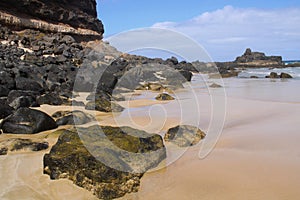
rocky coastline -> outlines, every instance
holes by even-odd
[[[125,108],[118,104],[125,99],[124,94],[138,90],[147,90],[159,93],[156,101],[168,101],[177,100],[170,94],[175,90],[183,88],[185,83],[190,82],[194,73],[207,73],[213,76],[217,69],[222,78],[237,76],[240,69],[254,67],[280,68],[285,67],[280,56],[270,56],[247,49],[245,53],[232,62],[216,63],[210,63],[178,61],[175,57],[164,60],[159,58],[153,59],[141,56],[125,54],[101,40],[104,32],[103,24],[97,17],[96,0],[72,1],[59,0],[55,1],[38,0],[34,1],[16,0],[6,1],[0,1],[0,130],[3,135],[24,135],[28,136],[48,132],[42,140],[37,141],[29,139],[16,138],[5,140],[0,139],[0,156],[8,156],[13,152],[23,151],[27,152],[46,151],[43,160],[44,173],[54,180],[61,179],[71,180],[74,184],[89,191],[101,199],[111,199],[121,197],[129,193],[138,191],[143,174],[149,170],[156,167],[166,159],[166,143],[170,142],[180,147],[186,147],[198,144],[207,135],[197,127],[179,125],[170,129],[166,134],[164,138],[159,135],[127,127],[93,126],[77,128],[77,125],[85,125],[97,120],[91,115],[87,113],[91,111],[106,113],[121,113]],[[51,115],[36,109],[43,105],[60,106],[76,106],[83,109],[70,111],[59,111]],[[84,101],[73,100],[81,92],[90,93]],[[292,78],[287,74],[271,74],[269,78]],[[57,141],[53,146],[47,141],[49,135],[55,137]],[[105,135],[96,136],[100,128]],[[120,154],[112,144],[123,150]],[[98,154],[92,154],[91,150],[96,149]],[[222,87],[216,84],[210,87],[217,88]],[[137,154],[137,157],[131,157],[130,154]],[[79,132],[86,133],[81,136]]]

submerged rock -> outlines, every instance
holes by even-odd
[[[166,153],[162,139],[159,135],[149,134],[145,132],[126,127],[107,127],[94,126],[87,128],[74,129],[57,131],[61,134],[57,142],[52,148],[49,154],[44,155],[44,173],[49,174],[51,179],[55,179],[66,178],[72,180],[77,185],[90,191],[99,198],[108,199],[118,198],[125,195],[126,193],[137,192],[140,184],[140,179],[145,171],[158,165],[166,157]]]
[[[167,133],[165,134],[164,139],[166,142],[170,142],[180,147],[186,147],[198,144],[200,140],[204,138],[206,135],[206,134],[196,127],[187,125],[181,125],[169,129]]]
[[[16,111],[16,112],[4,119],[2,123],[0,128],[2,129],[4,133],[23,134],[32,134],[36,133],[57,128],[57,126],[54,120],[48,115],[47,114],[40,111],[27,108],[21,108]]]
[[[161,101],[168,101],[176,99],[170,95],[166,93],[161,93],[163,94],[159,94],[158,97],[157,95],[155,99]]]

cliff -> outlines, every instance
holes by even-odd
[[[17,30],[30,29],[36,29],[41,31],[54,32],[60,32],[72,34],[87,35],[96,35],[102,37],[104,30],[102,22],[97,17],[96,4],[96,0],[2,0],[0,3],[0,23]]]

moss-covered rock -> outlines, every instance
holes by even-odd
[[[186,147],[198,144],[200,140],[204,138],[206,135],[205,133],[198,128],[193,126],[185,125],[181,125],[169,129],[167,133],[165,134],[164,139],[166,142],[170,142],[180,147]]]
[[[162,138],[158,135],[148,133],[127,127],[110,127],[90,126],[92,127],[67,130],[60,130],[60,136],[57,143],[54,145],[49,154],[46,154],[44,158],[44,173],[49,174],[52,179],[68,178],[74,182],[75,184],[88,190],[98,197],[104,199],[111,199],[123,196],[127,193],[137,192],[140,184],[140,179],[145,171],[158,165],[166,157],[166,153]]]

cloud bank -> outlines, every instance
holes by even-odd
[[[245,49],[249,47],[256,51],[262,51],[269,55],[282,55],[285,60],[294,59],[300,59],[300,8],[293,8],[272,10],[246,9],[235,8],[231,6],[227,6],[222,9],[211,12],[207,12],[187,21],[181,22],[163,22],[154,24],[153,27],[158,28],[165,28],[177,31],[185,34],[197,41],[206,49],[215,61],[226,61],[235,59],[235,57],[242,54]]]

